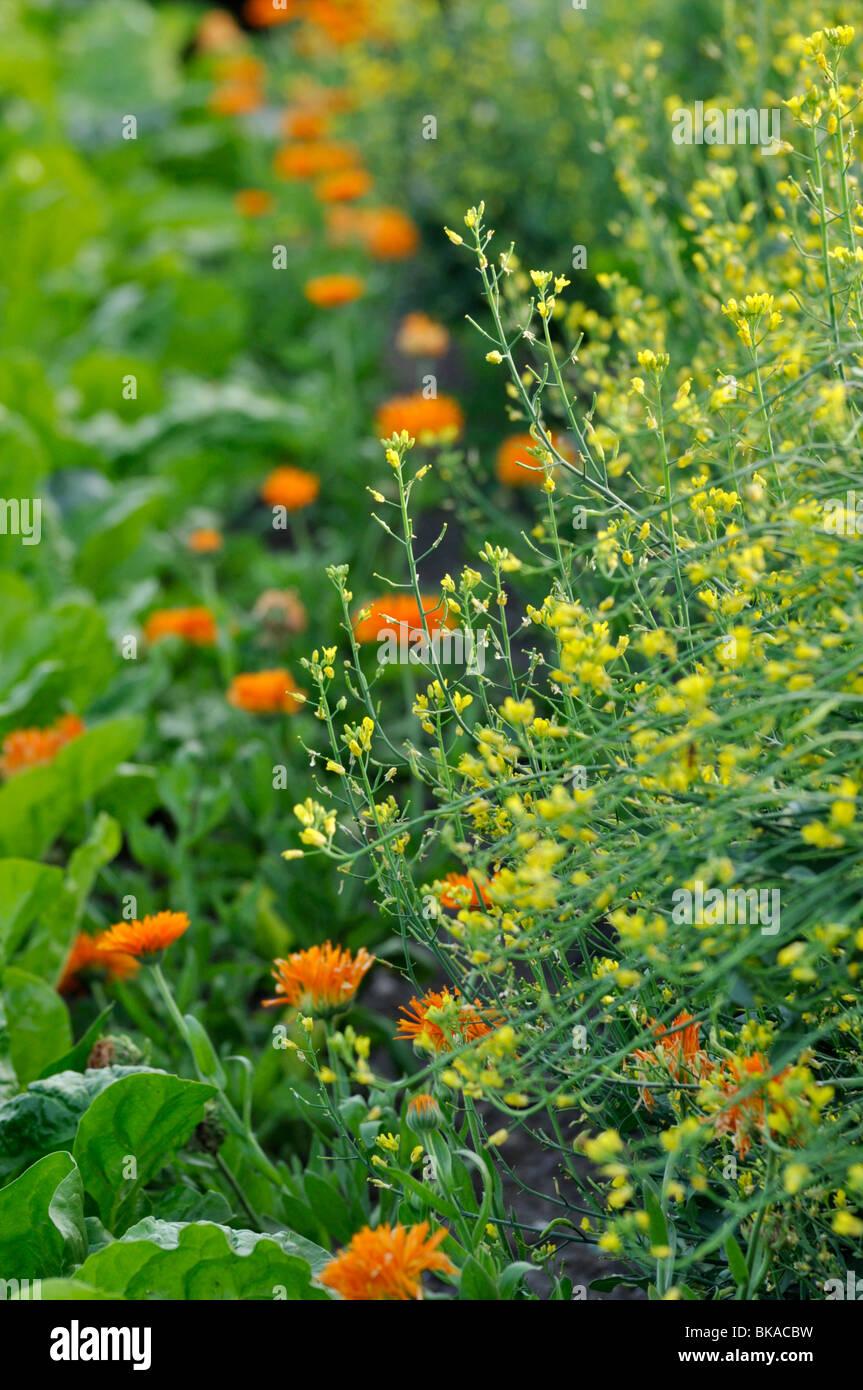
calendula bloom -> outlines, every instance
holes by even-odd
[[[98,975],[110,981],[130,978],[140,969],[140,965],[133,955],[119,950],[103,950],[99,948],[105,934],[92,935],[79,931],[68,957],[57,989],[63,995],[75,994],[83,990],[90,975]]]
[[[170,636],[176,636],[196,645],[209,646],[215,644],[217,632],[215,620],[210,610],[203,606],[189,607],[154,611],[147,619],[144,628],[145,639],[151,644]]]
[[[227,700],[234,707],[248,713],[261,714],[279,713],[292,714],[302,706],[301,693],[290,673],[284,667],[252,673],[241,673],[234,678],[227,693]]]
[[[200,22],[196,33],[195,46],[198,52],[218,52],[232,49],[242,42],[242,32],[231,14],[224,9],[215,9],[205,13]]]
[[[442,1229],[429,1237],[429,1223],[423,1222],[409,1228],[385,1224],[373,1229],[366,1227],[354,1235],[348,1247],[326,1265],[319,1277],[320,1282],[350,1301],[407,1301],[422,1299],[421,1274],[427,1270],[447,1274],[455,1274],[453,1263],[438,1248],[448,1233]]]
[[[487,901],[482,884],[478,884],[476,874],[470,875],[451,872],[446,875],[446,881],[449,886],[440,896],[440,900],[443,906],[452,910],[456,910],[466,907],[478,907],[481,902],[484,906]]]
[[[243,17],[251,27],[265,27],[283,24],[297,18],[301,12],[301,0],[280,0],[278,8],[274,6],[273,0],[246,0],[243,10]]]
[[[365,291],[365,281],[359,276],[348,274],[335,273],[314,277],[306,282],[303,288],[304,295],[312,303],[321,308],[332,308],[353,302],[361,297]]]
[[[320,480],[316,474],[288,465],[277,467],[270,473],[261,487],[260,496],[269,506],[281,506],[290,511],[299,510],[311,504],[317,499],[320,489]]]
[[[308,621],[307,613],[296,591],[270,589],[263,592],[256,601],[252,610],[253,616],[262,627],[262,640],[266,642],[282,641],[286,635],[305,631]]]
[[[771,1079],[769,1061],[761,1054],[756,1052],[743,1059],[733,1059],[723,1063],[716,1079],[717,1085],[725,1097],[714,1120],[716,1135],[730,1134],[734,1147],[741,1158],[745,1158],[751,1147],[752,1137],[765,1137],[768,1131],[767,1103],[770,1098],[771,1087],[775,1089],[791,1070],[790,1066]]]
[[[442,992],[428,990],[421,1000],[414,997],[408,1006],[400,1006],[400,1010],[405,1016],[398,1024],[397,1037],[411,1040],[415,1044],[437,1052],[448,1051],[454,1046],[475,1041],[494,1030],[482,1017],[479,1000],[474,1001],[476,1006],[461,1003],[460,991],[456,988],[451,991],[445,988]]]
[[[331,121],[329,114],[324,109],[290,108],[282,117],[282,130],[285,135],[296,141],[319,141],[327,134]]]
[[[246,114],[259,109],[264,105],[265,97],[260,87],[252,83],[224,83],[214,89],[209,100],[210,109],[216,114],[228,116]]]
[[[249,218],[255,218],[267,215],[273,211],[274,203],[273,196],[267,191],[256,189],[242,189],[235,194],[234,203],[236,209],[240,215]]]
[[[433,1130],[439,1127],[443,1118],[437,1102],[433,1096],[427,1093],[418,1093],[410,1099],[407,1109],[407,1122],[411,1129],[418,1133]]]
[[[215,75],[220,82],[259,85],[267,78],[267,68],[261,60],[248,53],[234,54],[221,59],[216,64]]]
[[[422,312],[414,312],[405,316],[400,325],[396,339],[396,345],[399,351],[409,356],[428,357],[442,357],[449,349],[449,335],[445,327]]]
[[[354,634],[358,644],[375,643],[383,639],[384,635],[397,631],[400,638],[408,642],[415,641],[423,635],[423,616],[430,636],[455,626],[455,619],[448,615],[441,599],[430,595],[421,595],[422,611],[413,595],[395,592],[388,596],[374,600],[363,608],[354,620]]]
[[[495,470],[499,481],[509,486],[542,486],[546,477],[546,471],[538,457],[527,451],[541,447],[528,432],[511,436],[503,441],[496,454]],[[575,454],[559,434],[549,433],[555,449],[565,458],[574,463]]]
[[[216,528],[203,527],[192,530],[187,539],[187,545],[190,551],[196,554],[211,554],[221,550],[223,543],[222,535]]]
[[[135,958],[152,956],[166,949],[189,929],[190,922],[187,913],[165,910],[139,920],[117,923],[104,932],[98,939],[98,950],[102,953],[124,953]]]
[[[381,36],[384,32],[377,20],[377,16],[369,0],[353,0],[348,4],[341,0],[306,0],[303,16],[305,24],[324,33],[329,42],[337,46],[344,46],[355,42],[360,39]]]
[[[366,209],[362,224],[362,240],[369,254],[375,259],[381,261],[398,260],[408,258],[416,252],[419,244],[419,233],[413,221],[405,214],[394,208]]]
[[[341,203],[354,201],[362,197],[370,191],[373,181],[368,171],[360,168],[353,168],[327,175],[320,179],[315,186],[315,194],[322,203]]]
[[[708,1056],[700,1047],[699,1041],[700,1023],[695,1021],[691,1015],[684,1011],[676,1016],[669,1028],[651,1019],[650,1023],[658,1039],[655,1049],[651,1050],[636,1049],[633,1054],[640,1065],[639,1070],[643,1079],[648,1079],[652,1069],[667,1072],[670,1077],[681,1082],[694,1082],[709,1075],[713,1068],[713,1064]],[[641,1097],[647,1109],[655,1108],[655,1101],[650,1089],[646,1087],[640,1090]]]
[[[421,444],[451,443],[458,439],[463,429],[464,417],[461,408],[453,398],[445,395],[427,398],[420,393],[392,398],[379,408],[375,421],[376,434],[384,439],[405,430]]]
[[[358,162],[358,152],[354,146],[336,142],[310,141],[286,146],[276,150],[273,167],[276,174],[284,178],[302,180],[316,179],[324,175],[356,167]]]
[[[262,1001],[265,1006],[295,1006],[305,1014],[326,1015],[339,1011],[353,1000],[365,975],[376,959],[361,947],[354,957],[350,950],[328,943],[293,953],[286,959],[277,959],[272,974],[276,982],[276,997]]]
[[[32,768],[50,764],[62,748],[85,732],[84,722],[77,716],[69,714],[61,717],[52,725],[43,728],[33,727],[13,731],[4,739],[0,753],[0,774],[6,779]]]

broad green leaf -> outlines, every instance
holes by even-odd
[[[312,1260],[318,1271],[329,1258],[327,1252],[287,1232],[266,1235],[205,1222],[186,1224],[147,1218],[130,1229],[122,1239],[88,1257],[76,1274],[80,1281],[130,1299],[219,1300],[324,1300],[330,1295],[312,1282]]]
[[[54,988],[38,977],[15,967],[8,967],[0,978],[6,1010],[10,1057],[20,1085],[24,1086],[36,1079],[48,1064],[60,1058],[71,1047],[72,1037],[68,1011],[64,1002]]]
[[[473,1301],[493,1301],[499,1299],[499,1292],[494,1281],[473,1255],[469,1255],[462,1268],[460,1282],[460,1295],[462,1299]]]
[[[128,1076],[116,1082],[94,1100],[79,1124],[73,1151],[87,1192],[96,1200],[101,1219],[110,1230],[121,1229],[131,1216],[134,1200],[141,1189],[179,1149],[202,1118],[205,1103],[215,1092],[214,1087],[152,1070]]]
[[[48,1155],[29,1168],[15,1181],[0,1191],[0,1268],[5,1278],[31,1279],[63,1274],[86,1258],[87,1240],[83,1208],[84,1195],[79,1172],[69,1152],[59,1152]]]
[[[35,918],[46,912],[62,891],[63,875],[61,869],[24,859],[11,858],[0,860],[0,968],[14,955],[27,929]]]
[[[46,1154],[62,1149],[72,1150],[79,1121],[95,1097],[118,1080],[142,1072],[151,1072],[150,1068],[113,1066],[85,1072],[66,1071],[46,1079],[32,1082],[27,1090],[0,1104],[0,1181],[19,1172]]]
[[[349,1242],[354,1232],[355,1226],[346,1202],[337,1190],[331,1184],[315,1173],[307,1172],[304,1181],[304,1189],[309,1204],[316,1217],[328,1234],[343,1243]]]
[[[50,1279],[42,1282],[38,1297],[40,1301],[112,1301],[123,1297],[118,1294],[96,1289],[83,1283],[76,1278],[67,1279]]]

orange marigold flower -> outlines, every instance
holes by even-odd
[[[358,154],[355,146],[333,142],[310,141],[283,147],[276,151],[273,168],[276,174],[284,178],[304,180],[312,179],[357,166]]]
[[[61,979],[57,987],[62,995],[72,995],[83,990],[90,975],[98,974],[110,980],[123,980],[132,976],[140,969],[140,965],[133,955],[120,951],[99,949],[104,934],[92,935],[85,932],[79,932],[68,956]]]
[[[693,1016],[684,1011],[676,1016],[669,1028],[653,1019],[649,1021],[658,1040],[655,1050],[636,1049],[633,1054],[640,1065],[642,1077],[652,1068],[665,1070],[671,1078],[683,1082],[693,1082],[710,1074],[714,1065],[699,1045],[700,1022],[695,1022]],[[647,1109],[652,1110],[655,1106],[655,1100],[648,1087],[640,1089],[641,1097]]]
[[[360,39],[381,36],[384,31],[376,20],[375,12],[368,0],[350,0],[350,4],[342,0],[306,0],[303,18],[306,24],[322,31],[331,43],[338,46],[348,45]]]
[[[215,528],[203,527],[192,530],[187,539],[187,546],[194,554],[208,554],[217,552],[222,548],[223,540],[221,533]]]
[[[397,1037],[412,1040],[415,1044],[438,1052],[450,1050],[454,1046],[475,1041],[493,1031],[492,1026],[483,1019],[480,1001],[475,999],[475,1006],[461,1003],[460,991],[456,988],[451,991],[445,988],[442,992],[428,990],[421,1000],[414,997],[408,1006],[400,1006],[400,1010],[406,1017],[398,1022]],[[433,1010],[439,1017],[432,1019],[428,1014]],[[495,1024],[501,1020],[494,1015],[491,1022]]]
[[[264,481],[260,491],[261,499],[271,506],[281,506],[290,511],[300,510],[314,502],[318,497],[320,489],[320,480],[316,474],[285,464],[273,470]]]
[[[354,623],[354,634],[358,644],[373,643],[383,640],[384,635],[398,628],[400,637],[409,642],[417,640],[423,635],[423,615],[430,635],[455,626],[455,619],[446,613],[442,600],[430,595],[422,594],[422,612],[413,595],[395,592],[385,597],[377,599],[366,605],[356,617]],[[406,634],[402,634],[401,628],[407,628]]]
[[[377,434],[384,439],[405,430],[421,444],[452,443],[460,436],[464,423],[463,411],[455,400],[445,395],[429,398],[418,393],[411,395],[391,398],[380,407],[377,413],[375,423]]]
[[[369,172],[360,168],[353,168],[328,175],[319,180],[315,187],[315,194],[322,203],[339,203],[350,202],[365,196],[371,189],[373,181]]]
[[[366,209],[362,226],[362,237],[367,250],[374,259],[385,261],[408,258],[416,252],[419,244],[419,234],[415,224],[407,215],[395,208],[384,207],[377,209]]]
[[[361,244],[365,210],[345,204],[337,204],[326,207],[326,238],[329,245],[339,247],[351,244]]]
[[[496,456],[496,475],[501,482],[509,486],[540,486],[545,482],[546,472],[539,459],[528,451],[539,446],[529,433],[521,433],[509,437],[501,443]],[[549,433],[555,449],[565,458],[574,463],[575,454],[567,443],[559,434]]]
[[[300,11],[300,0],[283,0],[277,9],[273,4],[273,0],[246,0],[243,10],[243,16],[248,24],[253,27],[265,27],[283,24],[297,18]]]
[[[267,69],[265,64],[259,59],[248,53],[243,53],[226,57],[218,61],[215,72],[217,79],[222,82],[255,85],[261,84],[267,76]]]
[[[50,764],[62,748],[85,732],[84,722],[77,716],[68,714],[58,719],[53,725],[42,728],[34,727],[13,731],[4,739],[0,753],[0,774],[7,779],[31,768]]]
[[[104,932],[98,939],[99,952],[120,952],[136,957],[148,957],[166,949],[189,928],[190,922],[187,913],[164,910],[155,914],[146,916],[141,920],[117,923]]]
[[[210,97],[209,107],[215,114],[228,116],[246,114],[259,109],[263,106],[265,98],[260,88],[254,83],[226,83],[215,88]]]
[[[287,110],[282,117],[282,129],[284,134],[293,140],[304,141],[318,141],[327,134],[331,121],[329,114],[325,110],[311,109],[300,107]]]
[[[234,203],[236,209],[240,215],[249,218],[255,218],[268,215],[273,211],[274,203],[273,196],[267,191],[255,189],[242,189],[235,194]]]
[[[215,9],[205,13],[198,26],[195,42],[196,49],[201,52],[221,51],[233,48],[242,42],[242,32],[231,14],[227,10]]]
[[[484,886],[478,883],[476,874],[471,876],[450,871],[446,876],[446,881],[449,886],[441,895],[440,900],[443,906],[452,910],[458,910],[465,907],[477,907],[481,904],[486,906],[487,900],[484,890]]]
[[[350,1301],[406,1301],[422,1299],[421,1275],[426,1269],[445,1274],[455,1274],[453,1263],[437,1248],[448,1235],[444,1228],[429,1236],[429,1223],[423,1222],[409,1228],[385,1224],[373,1229],[366,1227],[354,1235],[348,1247],[326,1265],[319,1277],[320,1282]]]
[[[328,941],[322,947],[317,945],[291,954],[287,960],[277,958],[272,974],[276,982],[276,997],[262,1001],[265,1006],[293,1006],[308,1014],[327,1015],[343,1009],[355,996],[364,976],[376,959],[361,947],[354,957],[348,949],[334,946]]]
[[[215,644],[217,632],[215,620],[210,610],[202,605],[184,608],[156,610],[147,618],[144,628],[145,639],[151,644],[170,636],[176,636],[197,645],[208,646]]]
[[[396,339],[396,345],[399,351],[410,356],[442,357],[449,349],[449,335],[445,327],[422,312],[410,312],[401,322]]]
[[[227,693],[227,700],[234,707],[249,713],[261,714],[274,713],[294,713],[303,703],[299,689],[289,672],[282,668],[252,673],[241,673],[234,678]]]
[[[742,1060],[734,1059],[724,1062],[717,1077],[717,1082],[721,1091],[728,1098],[714,1120],[716,1135],[731,1134],[734,1147],[741,1158],[745,1158],[751,1147],[752,1136],[765,1137],[768,1131],[767,1102],[771,1090],[793,1069],[789,1066],[771,1079],[770,1062],[761,1054],[756,1052]]]
[[[306,282],[303,288],[305,296],[310,302],[321,308],[337,307],[358,300],[365,292],[365,281],[359,276],[347,274],[331,274],[315,277]]]

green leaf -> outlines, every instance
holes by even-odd
[[[122,1227],[131,1217],[134,1200],[141,1189],[181,1147],[203,1116],[204,1104],[215,1092],[212,1086],[153,1071],[128,1076],[116,1082],[95,1099],[79,1123],[73,1151],[80,1168],[85,1189],[96,1201],[102,1221],[111,1230]]]
[[[63,747],[49,766],[33,768],[10,779],[0,790],[0,856],[39,858],[49,847],[79,806],[92,797],[113,776],[119,763],[133,754],[143,734],[143,722],[136,718],[121,718],[106,723],[85,733]]]
[[[469,1255],[462,1268],[460,1283],[460,1295],[462,1299],[470,1301],[495,1301],[499,1299],[499,1292],[495,1283],[473,1255]]]
[[[60,1073],[47,1079],[34,1081],[24,1092],[0,1104],[0,1181],[19,1172],[46,1154],[61,1149],[72,1149],[79,1121],[96,1096],[119,1079],[152,1069],[139,1067],[109,1067],[82,1073],[70,1071]]]
[[[122,1239],[89,1256],[77,1273],[78,1280],[128,1299],[221,1300],[270,1300],[279,1297],[292,1301],[328,1299],[326,1291],[312,1283],[311,1253],[319,1270],[329,1257],[325,1251],[287,1232],[265,1235],[206,1222],[183,1224],[148,1218],[131,1228]]]
[[[44,1067],[62,1056],[71,1047],[72,1037],[68,1011],[61,997],[43,980],[16,967],[9,967],[2,974],[2,987],[7,1017],[10,1057],[20,1085],[24,1086],[39,1076]]]
[[[0,1268],[5,1278],[30,1279],[59,1275],[81,1262],[87,1255],[87,1234],[84,1222],[83,1191],[80,1175],[72,1157],[68,1152],[57,1152],[41,1159],[0,1192]]]
[[[50,1279],[42,1282],[38,1297],[40,1301],[113,1301],[123,1297],[119,1294],[96,1289],[74,1278],[66,1279]]]
[[[30,923],[46,912],[62,891],[63,877],[61,869],[24,859],[8,858],[0,861],[0,968],[14,955]]]
[[[338,1191],[328,1182],[317,1174],[309,1172],[305,1175],[304,1188],[307,1199],[312,1210],[328,1234],[343,1243],[348,1243],[354,1232],[354,1224],[347,1204]]]
[[[724,1249],[729,1265],[736,1284],[748,1284],[749,1272],[746,1260],[738,1243],[731,1235],[725,1243]]]

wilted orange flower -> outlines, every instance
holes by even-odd
[[[279,8],[274,7],[273,0],[246,0],[243,11],[243,16],[248,24],[253,27],[266,27],[285,23],[296,18],[300,11],[300,0],[281,0]]]
[[[146,916],[141,920],[117,923],[104,932],[98,939],[98,949],[101,953],[120,952],[136,957],[148,957],[166,949],[188,929],[190,922],[187,913],[165,910],[155,914]]]
[[[239,674],[232,681],[227,694],[227,700],[235,708],[254,714],[280,713],[293,714],[302,704],[301,693],[289,672],[284,667],[260,672]]]
[[[304,632],[308,622],[307,611],[295,590],[282,590],[270,589],[261,593],[255,603],[252,611],[255,618],[265,630],[265,636],[277,640],[282,640],[286,634]]]
[[[384,261],[408,258],[415,253],[419,244],[419,233],[414,223],[406,214],[395,208],[384,207],[377,209],[367,209],[363,218],[362,233],[364,243],[371,256],[375,259]]]
[[[354,998],[365,974],[371,968],[375,958],[362,947],[354,957],[348,949],[332,945],[328,940],[322,947],[317,945],[305,950],[292,953],[287,960],[277,959],[272,974],[276,982],[276,997],[262,1001],[265,1006],[293,1006],[308,1014],[330,1014],[342,1009]]]
[[[734,1147],[741,1158],[745,1158],[751,1147],[752,1136],[763,1137],[767,1135],[768,1123],[766,1101],[792,1068],[788,1067],[771,1079],[769,1061],[761,1054],[756,1052],[742,1060],[734,1059],[724,1062],[717,1077],[717,1084],[728,1099],[714,1119],[716,1135],[731,1134]]]
[[[421,1000],[414,997],[408,1006],[400,1006],[400,1011],[406,1015],[398,1024],[397,1037],[411,1039],[414,1043],[438,1052],[450,1050],[453,1046],[475,1041],[494,1030],[483,1018],[479,1000],[475,1000],[475,1006],[461,1003],[460,991],[456,988],[451,991],[447,988],[440,992],[429,990]],[[439,1014],[439,1020],[428,1018],[431,1010]],[[496,1016],[491,1016],[494,1024],[499,1021]]]
[[[326,1265],[319,1277],[320,1282],[350,1301],[406,1301],[422,1299],[421,1275],[426,1269],[446,1274],[456,1273],[453,1264],[438,1248],[447,1235],[445,1228],[428,1237],[429,1223],[423,1222],[409,1228],[385,1224],[373,1229],[366,1227],[354,1235],[348,1247]]]
[[[287,465],[276,468],[270,473],[261,487],[260,496],[269,506],[281,506],[290,511],[299,510],[309,505],[317,499],[320,489],[320,480],[316,474]]]
[[[276,151],[273,164],[274,172],[281,177],[292,179],[316,179],[324,175],[356,167],[358,163],[358,152],[354,146],[335,142],[310,141],[282,147]]]
[[[652,1018],[650,1023],[659,1040],[654,1050],[635,1049],[633,1055],[648,1072],[653,1068],[664,1069],[671,1078],[683,1082],[693,1082],[710,1074],[713,1064],[707,1054],[699,1046],[700,1023],[695,1021],[691,1015],[684,1011],[676,1016],[669,1029]],[[641,1097],[647,1109],[652,1110],[655,1106],[655,1100],[649,1088],[640,1089]]]
[[[214,617],[209,609],[203,606],[193,606],[184,608],[156,610],[147,618],[144,628],[145,639],[151,644],[169,636],[176,636],[198,645],[213,645],[216,639],[217,631]]]
[[[337,204],[326,207],[326,239],[329,245],[341,247],[350,244],[362,244],[365,209],[343,204]]]
[[[360,168],[342,170],[324,177],[315,185],[315,194],[322,203],[339,203],[350,202],[362,197],[371,189],[373,181],[368,171]]]
[[[324,110],[298,107],[287,110],[282,117],[282,130],[285,135],[294,140],[303,141],[317,141],[327,134],[331,121],[329,113]]]
[[[438,357],[445,354],[449,347],[449,335],[445,327],[422,312],[412,312],[403,319],[400,325],[396,339],[396,346],[402,353],[412,356]]]
[[[476,874],[471,876],[450,871],[446,876],[446,881],[450,887],[442,893],[440,900],[443,906],[452,910],[458,910],[464,907],[476,907],[487,902],[483,886],[478,884]],[[457,893],[450,891],[454,889],[459,890]]]
[[[274,200],[271,194],[267,191],[255,189],[244,189],[237,192],[234,198],[234,205],[240,215],[249,218],[261,217],[271,213],[274,206]]]
[[[206,527],[194,529],[187,538],[187,546],[194,554],[205,554],[214,553],[222,549],[223,539],[221,534],[216,528]]]
[[[412,395],[392,398],[381,406],[377,412],[375,424],[377,434],[384,439],[405,430],[421,444],[450,443],[456,440],[462,432],[464,421],[463,411],[452,397],[440,396],[427,398],[417,393]]]
[[[265,98],[263,93],[256,83],[225,83],[215,88],[210,97],[210,109],[216,114],[225,116],[246,114],[259,109],[263,106]]]
[[[502,442],[496,454],[496,475],[501,482],[509,486],[540,486],[545,482],[546,472],[539,459],[527,451],[538,447],[537,443],[528,432],[511,436]],[[555,448],[563,457],[574,463],[575,457],[574,452],[559,434],[549,433],[550,437]]]
[[[312,278],[303,286],[305,297],[318,307],[327,308],[337,307],[354,301],[361,297],[365,290],[365,282],[360,276],[347,274],[330,274]]]
[[[235,47],[242,41],[242,32],[229,12],[221,9],[213,9],[204,14],[198,27],[195,43],[196,49],[201,52],[221,51]]]
[[[377,599],[366,605],[355,618],[354,634],[358,644],[375,643],[382,640],[382,634],[407,627],[404,639],[409,642],[414,641],[423,635],[423,615],[430,635],[455,626],[455,620],[445,612],[442,600],[431,595],[422,594],[422,611],[412,594],[395,592],[390,595]]]
[[[62,976],[57,987],[62,995],[71,995],[83,990],[90,975],[98,974],[110,980],[123,980],[132,976],[140,969],[140,965],[133,955],[120,951],[99,949],[104,934],[93,935],[83,932],[79,932],[68,956]]]
[[[85,732],[84,722],[77,716],[68,714],[59,718],[53,725],[42,728],[34,727],[13,731],[4,739],[0,753],[0,773],[3,777],[8,778],[34,767],[50,764],[62,748]]]

